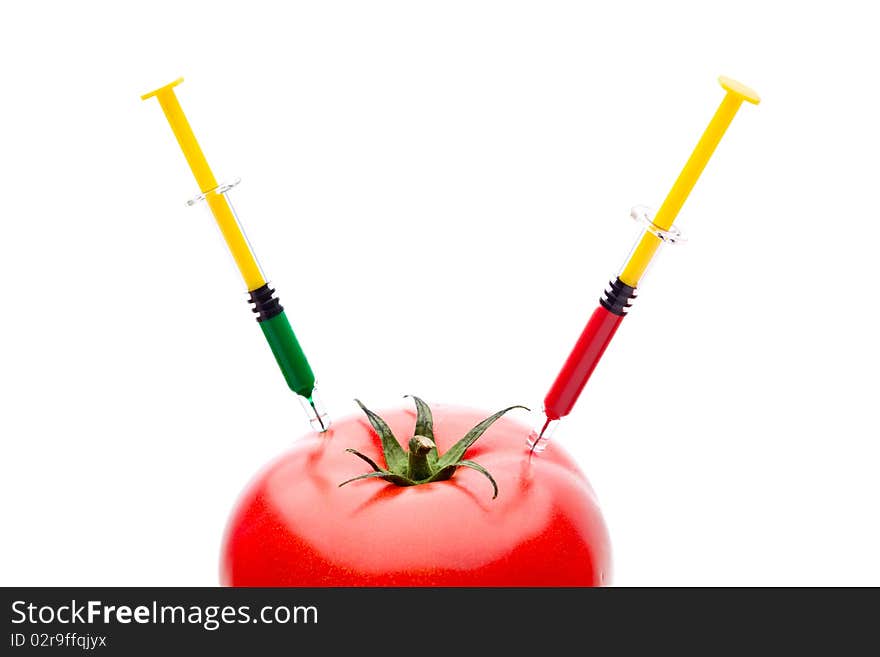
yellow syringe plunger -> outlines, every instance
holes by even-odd
[[[217,191],[218,183],[206,159],[174,92],[174,88],[182,82],[184,78],[180,78],[140,97],[144,100],[155,96],[163,111],[204,197],[217,223],[249,291],[256,290],[266,283],[264,276],[230,204],[224,193]]]
[[[718,80],[727,93],[660,208],[653,218],[653,225],[662,231],[668,231],[734,117],[744,101],[757,105],[760,101],[758,94],[748,87],[732,79],[722,76]],[[646,231],[634,249],[619,276],[622,282],[634,288],[638,286],[639,282],[662,241],[654,232]]]

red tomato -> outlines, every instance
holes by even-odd
[[[241,586],[577,586],[610,583],[610,548],[606,529],[590,484],[571,458],[555,443],[530,458],[526,443],[531,428],[507,416],[498,419],[464,455],[483,466],[497,482],[498,494],[494,500],[492,483],[478,471],[460,466],[447,480],[402,487],[379,478],[359,479],[340,488],[340,483],[372,470],[368,464],[345,450],[352,447],[386,468],[380,439],[364,415],[343,418],[324,434],[309,433],[256,477],[241,496],[227,526],[222,553],[221,580],[224,585]],[[449,406],[435,407],[433,437],[441,455],[487,416],[475,410]],[[404,449],[414,432],[416,412],[399,409],[380,413]]]

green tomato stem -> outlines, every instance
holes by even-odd
[[[408,477],[416,482],[428,479],[434,474],[427,455],[435,448],[435,443],[429,438],[419,435],[415,435],[409,442],[408,465]]]

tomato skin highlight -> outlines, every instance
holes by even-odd
[[[493,501],[491,485],[481,473],[460,467],[449,480],[403,487],[378,479],[357,481],[340,488],[337,484],[370,470],[364,462],[344,450],[352,447],[384,466],[380,442],[364,416],[352,416],[338,421],[324,434],[308,434],[256,476],[241,495],[227,525],[221,556],[221,584],[229,586],[588,586],[610,584],[611,555],[608,535],[595,496],[587,479],[558,443],[551,443],[543,453],[530,459],[526,442],[531,428],[511,417],[502,417],[468,450],[466,457],[482,464],[497,480],[500,495]],[[441,454],[488,415],[477,410],[438,405],[433,407],[435,439]],[[379,412],[403,445],[413,435],[416,413],[408,408]]]

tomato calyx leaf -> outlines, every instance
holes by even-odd
[[[459,467],[465,467],[476,471],[488,478],[493,488],[493,500],[498,496],[498,487],[495,480],[486,468],[474,461],[462,458],[467,450],[480,438],[491,425],[508,412],[517,408],[528,410],[525,406],[510,406],[488,417],[475,426],[443,455],[439,455],[434,438],[433,417],[429,406],[417,396],[407,396],[412,398],[416,406],[417,415],[414,433],[408,444],[409,451],[405,451],[385,421],[367,408],[359,400],[355,400],[365,414],[380,440],[386,467],[382,468],[371,458],[352,448],[345,449],[369,464],[373,471],[352,478],[340,483],[340,487],[358,480],[377,478],[402,486],[411,486],[450,479]]]
[[[466,467],[475,470],[488,478],[493,487],[493,500],[498,496],[498,486],[494,479],[487,469],[481,465],[471,460],[461,460],[449,467]]]
[[[347,448],[345,451],[353,454],[360,458],[366,462],[372,467],[374,471],[379,472],[387,472],[379,467],[372,459],[360,452],[352,448]]]
[[[408,457],[397,440],[392,431],[385,421],[380,417],[365,407],[360,400],[354,399],[367,416],[370,423],[380,438],[387,466],[393,473],[401,472],[406,468],[408,461]]]
[[[465,452],[475,443],[492,424],[509,411],[518,408],[529,410],[525,407],[516,405],[504,409],[483,420],[474,427],[460,440],[456,443],[444,454],[439,459],[437,465],[442,468],[460,461]]]
[[[351,482],[369,478],[381,478],[401,486],[406,486],[413,485],[417,483],[407,478],[384,471],[377,472],[371,472],[360,475],[345,481],[339,484],[339,488]]]

